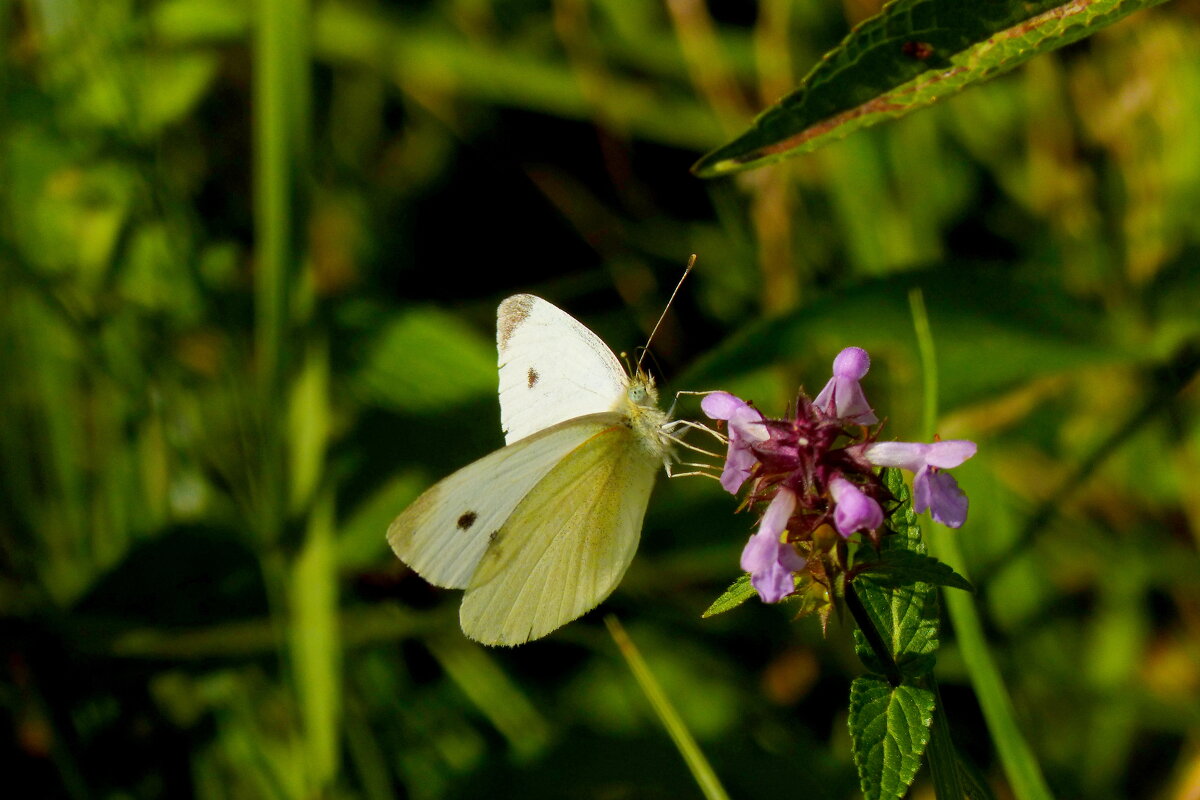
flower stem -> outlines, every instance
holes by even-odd
[[[847,605],[858,626],[881,665],[885,676],[893,687],[898,686],[902,683],[902,676],[891,652],[862,603],[852,582],[846,581],[844,593]]]

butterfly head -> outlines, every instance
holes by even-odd
[[[627,393],[627,398],[632,405],[641,407],[658,409],[658,394],[652,376],[638,369],[630,378]]]
[[[669,440],[664,429],[669,419],[668,413],[658,408],[658,394],[652,377],[639,370],[630,379],[628,388],[626,413],[629,425],[637,435],[638,441],[654,455],[658,457],[665,457],[669,449]]]

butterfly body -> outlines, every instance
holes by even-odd
[[[612,352],[587,328],[551,304],[531,295],[516,295],[503,301],[498,310],[499,395],[506,446],[455,472],[425,492],[390,525],[387,538],[397,556],[434,585],[466,589],[460,612],[462,630],[483,644],[516,645],[545,635],[596,606],[615,589],[636,551],[645,510],[659,469],[669,459],[668,415],[659,408],[652,378],[640,372],[629,378]]]

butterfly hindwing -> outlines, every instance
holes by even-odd
[[[499,396],[502,426],[509,444],[560,422],[585,415],[615,410],[625,402],[628,385],[626,373],[612,351],[589,329],[552,304],[533,295],[519,294],[505,299],[498,308],[497,339],[499,370]]]
[[[539,432],[514,444],[501,448],[457,471],[427,490],[390,524],[387,535],[388,541],[396,555],[430,583],[447,588],[466,588],[489,544],[489,537],[499,529],[533,488],[566,457],[592,436],[611,427],[618,418],[617,414],[602,414],[573,420]]]
[[[486,644],[515,645],[541,637],[595,607],[614,590],[636,552],[644,514],[661,463],[660,455],[643,445],[623,419],[613,414],[613,423],[601,430],[593,430],[528,492],[499,530],[481,560],[469,584],[460,611],[460,624],[468,636]]]

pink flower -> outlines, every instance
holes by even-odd
[[[757,532],[748,540],[741,557],[741,568],[751,574],[751,582],[762,600],[769,603],[777,602],[795,591],[794,572],[803,569],[807,563],[806,559],[799,555],[794,546],[782,540],[788,521],[795,509],[797,500],[795,493],[786,487],[781,487],[768,506]]]
[[[968,507],[968,499],[953,477],[939,470],[949,469],[960,465],[975,454],[978,445],[968,440],[947,440],[930,444],[898,442],[873,443],[862,448],[862,456],[870,463],[879,466],[902,468],[914,473],[913,486],[914,491],[913,508],[918,514],[928,508],[936,521],[956,529],[965,523]]]
[[[833,376],[814,400],[813,404],[835,418],[856,424],[867,425],[876,424],[878,420],[866,399],[859,382],[869,372],[870,360],[866,351],[857,347],[850,347],[842,350],[833,362]]]
[[[883,512],[878,502],[865,494],[851,482],[840,476],[833,479],[829,485],[830,494],[835,504],[834,517],[834,524],[839,533],[846,539],[858,530],[874,530],[883,525]]]
[[[729,444],[725,463],[720,481],[723,488],[735,495],[749,476],[757,459],[751,447],[755,444],[766,441],[769,437],[762,414],[746,402],[727,392],[714,392],[704,397],[701,403],[701,408],[707,416],[713,419],[725,420],[728,424]]]

